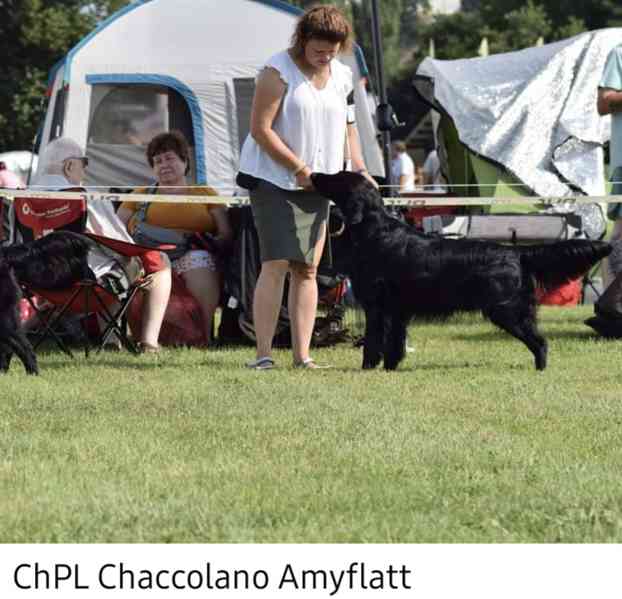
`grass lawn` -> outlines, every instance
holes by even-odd
[[[394,373],[360,371],[360,351],[346,344],[314,353],[319,360],[336,365],[331,371],[304,372],[291,370],[289,352],[278,351],[279,371],[247,372],[240,365],[253,354],[250,348],[211,351],[167,350],[159,356],[106,353],[86,361],[81,354],[74,362],[55,351],[40,354],[41,377],[27,377],[18,361],[0,381],[0,542],[622,542],[622,342],[602,341],[581,322],[593,311],[589,306],[572,309],[542,308],[541,327],[550,343],[549,368],[537,373],[529,350],[478,317],[462,315],[443,324],[423,324],[411,330],[410,342],[417,348]]]

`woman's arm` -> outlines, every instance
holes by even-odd
[[[227,210],[223,205],[210,210],[216,223],[217,228],[216,237],[229,243],[233,238],[233,231],[228,217]]]
[[[277,162],[295,174],[298,184],[303,187],[310,187],[310,179],[311,169],[298,157],[289,148],[273,129],[273,124],[279,110],[287,86],[281,79],[278,71],[272,68],[265,68],[258,77],[252,105],[250,120],[250,134],[261,148],[265,151]]]
[[[597,106],[598,113],[602,116],[613,113],[622,111],[622,92],[611,88],[598,87]]]
[[[129,222],[134,213],[133,211],[126,207],[120,206],[116,213],[119,219],[122,221],[126,228],[127,228]]]
[[[354,172],[358,172],[364,176],[378,189],[378,184],[368,172],[364,162],[357,128],[355,124],[347,124],[347,132],[350,155],[352,165],[352,169]]]

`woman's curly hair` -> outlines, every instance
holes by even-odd
[[[341,45],[341,51],[350,51],[352,44],[352,27],[340,10],[335,5],[319,5],[308,9],[299,19],[291,41],[291,49],[296,57],[302,56],[307,42],[312,39],[317,39]]]

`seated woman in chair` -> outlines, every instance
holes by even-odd
[[[216,249],[224,250],[232,238],[232,232],[225,206],[206,203],[179,203],[155,202],[149,204],[144,214],[144,221],[151,225],[184,233],[209,233]],[[190,169],[189,146],[185,137],[178,130],[156,135],[147,146],[146,156],[156,178],[156,185],[148,189],[137,190],[138,193],[148,193],[168,195],[217,195],[210,187],[188,187],[187,175]],[[219,302],[221,282],[217,257],[212,249],[189,249],[182,257],[171,261],[175,273],[181,276],[189,292],[199,305],[204,325],[204,338],[207,345],[211,343],[213,317]],[[132,235],[141,206],[134,202],[124,202],[116,213]]]
[[[33,184],[38,187],[42,187],[52,191],[81,186],[88,161],[82,148],[71,138],[58,138],[47,145],[39,157],[37,173]],[[148,275],[149,284],[145,289],[145,301],[143,305],[141,330],[139,338],[140,345],[145,352],[156,352],[159,348],[158,340],[171,289],[171,272],[170,263],[166,254],[159,254],[158,266],[151,265],[155,271]],[[134,242],[116,215],[111,202],[103,200],[88,202],[87,210],[86,232],[128,242]],[[132,265],[137,277],[143,269],[141,264]]]

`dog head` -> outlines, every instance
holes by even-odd
[[[314,187],[321,195],[333,201],[343,215],[347,225],[355,225],[360,223],[368,213],[375,211],[384,211],[384,205],[379,191],[363,176],[353,172],[344,171],[331,175],[316,173],[311,174],[311,180]]]

